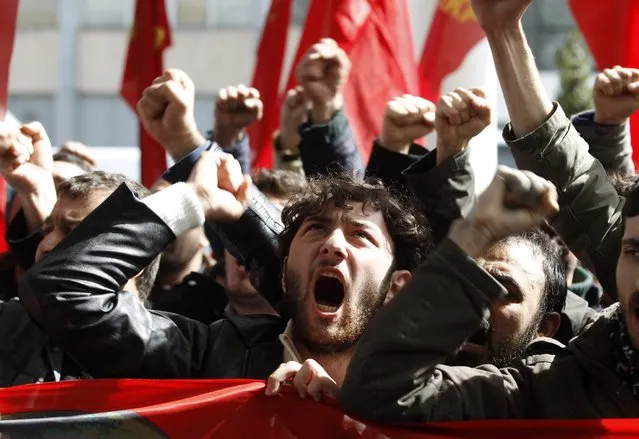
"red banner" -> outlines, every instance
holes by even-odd
[[[611,0],[604,2],[597,0],[570,0],[570,6],[576,21],[590,49],[599,70],[610,68],[617,64],[626,67],[639,68],[639,0]],[[631,138],[636,146],[639,141],[639,111],[631,117]],[[639,164],[639,148],[634,148],[633,157],[636,168]]]
[[[261,121],[254,124],[248,129],[253,154],[252,163],[252,168],[272,168],[273,162],[272,136],[274,131],[279,125],[279,116],[280,112],[279,89],[282,72],[292,10],[292,0],[272,0],[269,11],[264,23],[261,40],[257,53],[256,64],[252,82],[252,86],[260,92],[264,107],[263,117]]]
[[[461,438],[477,439],[488,438],[599,438],[638,437],[639,427],[637,420],[550,421],[540,420],[505,421],[490,421],[417,425],[391,428],[362,423],[343,414],[335,403],[318,403],[308,399],[300,399],[296,392],[290,391],[278,397],[265,397],[264,382],[249,380],[88,380],[38,384],[0,389],[0,435],[8,433],[10,437],[43,437],[158,438],[254,438],[317,439],[321,438],[368,439]]]
[[[171,46],[171,32],[166,13],[164,0],[136,0],[135,19],[130,40],[122,82],[120,94],[134,112],[145,88],[149,86],[155,78],[163,73],[163,51]],[[146,187],[151,187],[166,169],[166,154],[164,148],[149,135],[140,123],[141,181]]]
[[[446,76],[459,68],[471,49],[477,45],[485,36],[474,14],[469,0],[454,1],[448,0],[439,0],[438,4],[422,54],[419,68],[421,85],[421,96],[433,102],[437,102],[441,94],[442,83]]]

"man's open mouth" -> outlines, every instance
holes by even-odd
[[[324,272],[317,276],[314,286],[314,296],[317,308],[322,314],[333,314],[337,312],[343,303],[345,294],[345,290],[342,277],[336,273],[330,272]]]
[[[488,329],[482,326],[462,345],[461,350],[472,353],[480,354],[484,354],[487,350],[488,341]]]

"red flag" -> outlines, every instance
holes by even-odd
[[[363,158],[367,161],[370,153],[373,140],[380,133],[383,114],[386,103],[394,97],[407,93],[416,94],[416,68],[412,46],[412,34],[406,0],[312,0],[304,29],[298,48],[293,69],[289,77],[287,90],[295,86],[295,66],[309,47],[323,37],[333,38],[347,52],[352,64],[351,72],[344,91],[346,112],[354,132],[356,140]]]
[[[440,96],[442,82],[446,76],[459,68],[469,51],[479,43],[485,36],[476,19],[469,0],[456,1],[446,0],[440,0],[437,7],[423,51],[419,67],[421,95],[432,102],[437,102]]]
[[[264,396],[264,382],[247,380],[192,380],[89,380],[39,384],[4,388],[0,394],[0,431],[11,437],[27,437],[186,438],[286,438],[309,439],[332,438],[355,439],[431,439],[442,438],[491,439],[510,438],[531,439],[535,438],[558,439],[638,437],[639,427],[635,419],[567,421],[551,420],[497,420],[419,424],[405,427],[382,427],[357,421],[344,414],[334,401],[316,402],[311,398],[302,399],[291,387],[278,397]]]
[[[253,153],[252,168],[271,168],[273,164],[272,135],[279,123],[280,106],[279,95],[279,89],[288,34],[288,29],[291,18],[292,0],[272,0],[270,8],[263,27],[261,42],[258,49],[255,69],[251,86],[259,90],[264,106],[263,119],[248,129]]]
[[[577,23],[590,49],[599,70],[619,65],[626,67],[639,68],[639,0],[611,0],[604,2],[596,0],[570,0],[570,6]],[[639,140],[639,112],[631,118],[631,138],[636,145]],[[633,158],[636,168],[639,164],[639,148],[633,150]]]
[[[165,49],[171,46],[171,32],[166,13],[164,0],[136,0],[135,19],[131,34],[125,68],[123,76],[120,94],[133,111],[145,88],[150,85],[155,78],[163,74],[163,53]],[[146,186],[150,188],[166,169],[166,154],[164,148],[150,136],[140,123],[141,181]]]
[[[14,43],[15,31],[18,9],[18,0],[3,0],[0,6],[0,121],[4,120],[7,109],[8,89],[10,64]],[[0,176],[0,252],[4,252],[8,250],[8,246],[5,240],[6,222],[6,182]]]

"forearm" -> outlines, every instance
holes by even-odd
[[[515,135],[520,137],[533,131],[547,119],[553,110],[553,105],[545,90],[536,66],[532,52],[528,44],[521,23],[518,26],[498,31],[486,30],[498,76],[504,96]]]
[[[45,187],[48,185],[42,185],[37,191],[30,193],[18,193],[17,197],[24,214],[26,220],[29,233],[33,233],[42,228],[44,222],[50,215],[57,200],[56,190],[52,180],[50,187]]]

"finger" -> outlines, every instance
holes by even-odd
[[[629,93],[633,94],[638,95],[637,97],[639,100],[639,81],[635,82],[633,82],[629,84],[628,83],[627,89]]]
[[[267,396],[272,396],[276,394],[280,391],[282,384],[294,376],[301,367],[301,364],[294,362],[289,362],[282,365],[274,372],[268,378],[265,392]]]
[[[39,122],[31,122],[21,127],[22,132],[31,138],[31,144],[33,145],[30,162],[46,170],[50,170],[53,165],[53,154],[50,140],[43,125]]]
[[[324,377],[320,376],[314,376],[310,381],[306,387],[308,393],[314,400],[318,402],[322,399],[323,393],[323,387]]]
[[[247,208],[251,198],[250,193],[250,189],[252,185],[252,180],[249,175],[245,175],[244,180],[240,186],[235,196],[244,211]]]
[[[186,90],[190,90],[194,89],[194,84],[191,78],[183,71],[179,69],[171,68],[166,70],[164,74],[166,78],[180,85],[182,89]]]
[[[227,89],[228,97],[227,101],[227,105],[229,110],[233,110],[237,109],[238,105],[238,92],[237,88],[233,86],[229,86]]]
[[[623,93],[624,84],[623,80],[619,74],[619,72],[613,69],[605,69],[604,72],[608,78],[613,89],[613,94],[616,95]]]
[[[243,84],[241,84],[236,87],[238,96],[238,99],[242,100],[246,100],[249,96],[249,88]]]
[[[448,95],[441,97],[443,104],[438,110],[444,115],[451,125],[457,125],[461,124],[461,118],[457,109],[454,104],[452,97]]]
[[[612,85],[609,77],[604,73],[600,73],[597,77],[595,85],[595,89],[605,96],[610,96],[614,95],[614,89]]]
[[[469,121],[470,117],[470,109],[467,103],[464,99],[462,95],[457,91],[450,93],[450,95],[457,110],[460,116],[462,124]]]
[[[251,87],[250,87],[248,91],[248,97],[251,99],[260,99],[261,97],[261,95],[258,89]]]
[[[631,80],[632,76],[632,71],[631,73],[630,69],[624,68],[620,66],[616,66],[612,69],[617,73],[624,83],[626,83]]]
[[[293,379],[293,385],[301,398],[305,398],[308,396],[307,385],[315,375],[311,367],[308,366],[306,362],[303,366],[302,366]]]

